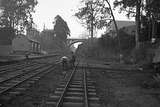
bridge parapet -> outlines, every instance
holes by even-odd
[[[79,42],[83,42],[87,40],[88,39],[83,39],[75,38],[77,39],[73,38],[68,38],[67,40],[67,44],[69,47],[74,44]]]

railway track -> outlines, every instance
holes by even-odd
[[[18,69],[22,67],[26,66],[26,62],[21,62],[23,63],[16,63],[8,65],[0,66],[0,73],[4,71],[15,69]],[[28,65],[28,64],[27,63],[27,65]]]
[[[51,56],[46,56],[42,57],[32,58],[28,60],[19,61],[8,65],[4,65],[0,66],[0,74],[6,71],[11,70],[12,71],[14,69],[19,69],[24,68],[30,64],[36,63],[34,64],[38,63],[36,64],[53,64],[53,60],[56,60],[51,58],[58,55],[53,55]],[[51,63],[48,63],[49,62]]]
[[[4,78],[4,75],[9,75],[10,73],[22,71],[26,69],[26,68],[30,68],[31,67],[40,65],[41,64],[33,63],[26,63],[28,64],[24,63],[22,64],[20,64],[9,66],[10,67],[0,68],[0,79],[3,75]]]
[[[94,84],[95,81],[92,81],[89,76],[89,72],[90,73],[87,69],[83,67],[84,68],[78,68],[76,67],[71,73],[67,79],[62,81],[58,87],[59,88],[56,88],[55,92],[50,94],[48,99],[46,101],[44,105],[44,107],[103,107],[100,104],[99,99],[96,94],[96,90]]]
[[[46,74],[54,70],[55,66],[55,65],[42,64],[30,63],[30,64],[25,66],[25,64],[22,69],[16,70],[16,69],[11,72],[10,71],[3,73],[4,74],[0,76],[0,107],[5,102],[6,98],[10,98],[10,99],[17,95],[18,95],[25,91],[30,86],[45,75]]]

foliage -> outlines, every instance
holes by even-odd
[[[139,38],[139,41],[142,42],[148,41],[151,40],[152,36],[151,37],[152,34],[150,33],[153,33],[149,31],[152,29],[150,29],[152,25],[151,26],[151,22],[150,24],[151,20],[147,20],[149,19],[145,16],[143,14],[141,17],[141,24],[143,27],[142,26]]]
[[[149,40],[151,40],[152,31],[150,31],[155,29],[151,29],[152,27],[152,21],[150,20],[155,20],[160,16],[158,16],[160,9],[160,1],[156,0],[145,0],[147,1],[143,0],[115,0],[114,2],[114,6],[120,8],[120,12],[122,11],[126,11],[128,17],[137,15],[136,21],[137,27],[137,32],[139,33],[138,38],[139,41],[142,42]],[[138,8],[139,6],[139,12],[141,13],[136,12],[136,8]],[[141,26],[140,25],[140,24],[144,26],[143,27]]]
[[[120,12],[125,11],[128,13],[126,14],[128,17],[133,16],[135,16],[136,12],[135,13],[136,9],[135,6],[136,8],[136,4],[137,0],[115,0],[114,3],[114,7],[119,7],[120,11]]]
[[[155,13],[153,14],[158,13],[159,13],[160,9],[160,2],[159,0],[146,0],[146,1],[144,0],[115,0],[114,3],[114,7],[118,7],[120,8],[120,12],[125,11],[127,12],[127,16],[129,17],[131,16],[135,16],[136,14],[136,7],[137,3],[140,3],[141,13],[141,15],[148,14],[148,12]],[[149,1],[149,2],[147,2],[148,1]],[[150,3],[149,3],[150,2],[152,2]]]
[[[156,14],[160,12],[160,1],[158,0],[152,0],[151,4],[150,2],[148,6],[147,4],[147,8],[146,6],[147,10],[148,10],[153,13]]]
[[[128,13],[128,15],[132,14],[133,15],[134,14],[135,16],[135,7],[137,3],[141,3],[141,6],[140,4],[142,11],[144,10],[146,12],[151,11],[149,12],[155,13],[159,13],[160,9],[160,1],[158,0],[146,0],[148,1],[142,0],[115,0],[114,3],[114,7],[120,7],[120,12],[123,11],[129,12]]]
[[[148,63],[152,63],[152,61],[155,51],[154,53],[154,48],[151,44],[150,42],[142,42],[137,50],[136,48],[132,50],[132,54],[136,62],[141,64],[146,63],[147,64]]]
[[[107,50],[109,50],[112,51],[110,50],[115,51],[117,49],[115,40],[114,39],[114,38],[107,34],[103,34],[98,40],[98,44],[102,47]]]
[[[106,59],[110,58],[108,59],[118,60],[119,56],[119,50],[118,37],[119,35],[120,39],[121,47],[120,47],[122,51],[121,55],[122,54],[125,56],[123,57],[127,57],[131,55],[131,53],[135,46],[135,37],[134,35],[130,35],[124,32],[123,29],[120,29],[118,34],[119,34],[117,37],[112,37],[112,36],[108,34],[104,34],[99,38],[94,40],[92,45],[89,44],[89,40],[88,43],[82,43],[84,44],[79,47],[78,46],[78,51],[76,52],[80,55],[82,55],[89,57]]]
[[[23,32],[25,28],[25,27],[29,27],[33,23],[32,14],[30,13],[34,12],[34,9],[38,2],[36,1],[38,0],[2,0],[1,5],[3,8],[3,13],[1,17],[0,18],[0,26],[3,27],[12,27],[18,31]]]
[[[120,37],[120,42],[121,46],[120,44],[121,47],[119,47],[123,50],[122,51],[128,50],[132,50],[135,46],[135,35],[130,35],[123,31],[123,29],[120,29],[118,35],[119,33],[118,37],[119,36],[119,38],[117,37],[116,36],[115,41],[119,41],[118,40]],[[119,42],[115,42],[117,43]],[[118,45],[119,44],[117,44],[117,45]]]
[[[136,5],[136,1],[138,0],[115,0],[114,4],[115,6],[122,5],[123,8],[132,7],[134,7]]]
[[[65,42],[67,38],[68,34],[70,37],[70,30],[67,24],[67,22],[62,19],[60,15],[58,15],[55,17],[54,24],[54,32],[56,35],[56,37]]]
[[[107,5],[104,0],[82,0],[82,2],[84,5],[83,7],[79,8],[78,12],[76,13],[75,14],[76,17],[82,21],[82,24],[87,25],[87,27],[86,25],[87,29],[90,29],[91,25],[90,26],[92,20],[93,22],[93,26],[100,29],[107,25],[107,20],[110,19],[111,19],[109,7],[108,9]]]
[[[99,44],[103,47],[109,50],[112,50],[114,52],[118,52],[119,48],[119,44],[118,42],[120,37],[120,47],[122,50],[122,52],[128,50],[126,51],[130,50],[131,51],[135,46],[135,39],[134,35],[130,35],[124,32],[123,29],[120,29],[118,32],[119,35],[113,38],[113,37],[107,34],[102,35],[100,39],[99,37]]]

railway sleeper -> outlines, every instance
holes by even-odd
[[[96,103],[94,102],[99,103],[99,98],[95,96],[93,97],[88,97],[88,101],[91,103],[92,102]]]
[[[21,81],[19,80],[13,80],[12,83],[19,83]]]
[[[67,90],[67,93],[65,94],[70,93],[68,94],[73,93],[73,94],[76,93],[84,93],[84,90],[82,89],[78,90],[78,89],[74,90]],[[59,95],[63,93],[63,90],[55,90],[54,94]]]
[[[72,85],[84,85],[81,83],[77,83],[73,82],[73,83],[70,84]]]
[[[67,82],[64,81],[60,82],[60,85],[66,85],[66,83]]]
[[[64,102],[83,102],[84,98],[83,96],[65,96],[64,98]]]
[[[53,102],[51,101],[56,102],[59,100],[60,96],[61,95],[50,95],[48,99],[46,100],[48,101],[50,101]]]
[[[41,78],[39,77],[35,77],[30,80],[37,81]]]
[[[7,82],[9,83],[1,84],[3,85],[1,86],[8,87],[18,84],[14,82]]]
[[[84,107],[84,104],[81,102],[82,103],[78,102],[64,102],[63,105],[63,107]]]
[[[19,91],[12,91],[8,92],[8,93],[14,96],[19,95],[22,93]]]
[[[67,90],[68,91],[75,92],[79,91],[77,92],[83,92],[85,90],[82,88],[73,88],[69,87]]]
[[[63,107],[84,107],[84,103],[80,102],[64,102],[62,106]],[[44,107],[56,107],[56,104],[58,103],[54,102],[48,101],[50,102],[46,102],[46,106]],[[90,102],[89,107],[100,107],[102,106],[98,103],[91,103]]]
[[[87,83],[96,83],[96,82],[91,80],[87,80]]]
[[[88,92],[88,96],[90,97],[95,96],[97,96],[96,92]]]
[[[1,91],[7,88],[7,86],[0,86],[0,91]]]
[[[60,83],[59,88],[64,88],[65,86],[65,84],[61,84]]]
[[[48,101],[44,104],[47,106],[44,107],[56,107],[56,105],[57,103],[53,101]]]
[[[89,107],[103,107],[98,103],[89,103]]]
[[[58,95],[63,93],[62,89],[61,91],[59,90],[55,90],[54,94],[58,94]]]
[[[67,91],[66,96],[84,96],[84,93],[82,92],[68,92]]]
[[[58,91],[63,91],[65,89],[61,87],[59,87],[55,89]]]
[[[90,92],[95,92],[96,94],[96,89],[87,89],[89,93]]]
[[[23,87],[18,87],[16,88],[15,89],[15,90],[20,91],[26,91],[27,89]]]
[[[72,84],[68,86],[71,88],[83,88],[83,85],[78,85]]]
[[[87,88],[90,88],[95,89],[95,86],[91,85],[88,85]]]
[[[26,83],[33,84],[37,81],[32,80],[28,80],[30,81],[26,81],[28,82]]]
[[[77,81],[73,81],[72,83],[74,83],[83,84],[82,80],[80,81],[81,80]]]
[[[84,107],[84,104],[80,102],[64,102],[62,106],[63,107]],[[46,106],[44,107],[56,107],[56,104],[58,103],[54,102],[46,102]]]

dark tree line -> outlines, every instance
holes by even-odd
[[[120,8],[120,12],[122,11],[126,11],[127,13],[127,17],[135,17],[136,23],[136,41],[138,45],[138,42],[148,41],[151,40],[152,37],[155,36],[155,27],[156,21],[160,19],[160,15],[159,17],[160,11],[160,1],[158,0],[115,0],[114,5],[115,7],[119,7]]]
[[[35,12],[34,9],[38,2],[36,1],[38,0],[1,0],[2,14],[2,16],[0,18],[0,26],[3,27],[10,27],[16,29],[17,33],[19,32],[23,32],[26,29],[28,29],[32,27],[33,21],[32,13]]]
[[[139,42],[147,41],[145,40],[151,39],[151,37],[155,35],[154,32],[155,30],[154,25],[156,25],[154,22],[160,17],[159,12],[160,14],[160,1],[158,0],[114,0],[114,8],[119,8],[120,12],[124,11],[127,12],[126,16],[129,17],[135,17],[136,26],[136,30],[135,37],[136,45],[138,48]],[[76,14],[77,17],[84,23],[91,32],[91,38],[92,36],[93,28],[103,28],[110,25],[109,24],[110,21],[114,21],[115,25],[115,27],[117,26],[114,17],[113,10],[111,7],[111,5],[108,0],[82,0],[81,3],[84,4],[85,4],[84,7],[79,8],[78,12]],[[116,31],[118,35],[118,30],[116,27]]]

